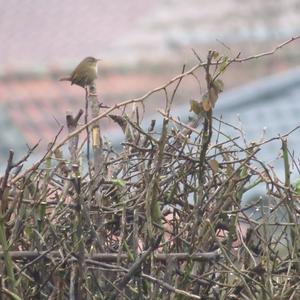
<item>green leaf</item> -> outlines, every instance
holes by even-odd
[[[32,225],[27,223],[25,225],[24,231],[25,235],[29,241],[32,237],[33,233]]]
[[[160,205],[159,201],[155,200],[153,200],[151,204],[151,216],[153,221],[159,223],[160,223],[161,219],[161,212]]]
[[[124,180],[120,179],[113,179],[112,181],[114,185],[119,187],[123,187],[127,184],[126,183]]]
[[[295,185],[295,193],[298,195],[300,195],[300,179],[298,180],[297,181]]]
[[[203,104],[202,103],[195,100],[190,100],[190,111],[191,111],[198,115],[203,114],[205,112],[203,108]]]
[[[219,70],[221,73],[225,73],[224,72],[226,69],[228,65],[228,61],[229,59],[226,55],[223,59],[222,63],[219,65]]]
[[[219,53],[217,51],[213,51],[212,57],[215,59],[217,59],[219,57]]]
[[[224,84],[222,80],[220,79],[216,79],[213,83],[214,88],[216,89],[218,93],[223,92],[224,88]]]

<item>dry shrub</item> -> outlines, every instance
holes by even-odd
[[[6,171],[1,180],[0,194],[1,204],[0,231],[1,255],[1,298],[24,299],[269,299],[299,299],[299,230],[297,224],[298,193],[290,181],[289,159],[286,136],[281,139],[286,176],[284,182],[280,181],[271,167],[258,160],[257,154],[270,140],[241,147],[236,139],[226,134],[226,128],[231,126],[213,117],[213,111],[223,87],[220,77],[230,64],[242,60],[239,56],[230,59],[210,50],[205,62],[200,61],[195,67],[178,75],[166,84],[137,99],[131,99],[109,108],[101,108],[96,95],[95,85],[91,86],[86,99],[90,106],[92,119],[82,126],[77,125],[84,112],[80,110],[77,115],[67,114],[68,136],[59,142],[55,139],[42,159],[25,170],[20,169],[23,163],[31,154],[31,150],[20,162],[13,162],[13,151],[9,157]],[[206,87],[204,93],[191,102],[191,120],[184,123],[172,115],[172,102],[185,77],[194,76],[198,85],[201,71]],[[265,185],[267,199],[272,199],[272,206],[268,205],[264,218],[253,219],[241,205],[242,198],[258,184]],[[162,126],[153,121],[146,130],[141,125],[140,106],[150,95],[164,93],[165,107],[161,112]],[[109,116],[124,132],[121,150],[117,151],[110,145],[103,142],[100,120]],[[285,219],[277,220],[276,214],[279,209],[285,211]]]

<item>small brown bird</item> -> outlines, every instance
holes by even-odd
[[[97,78],[97,63],[102,59],[97,59],[93,57],[87,57],[83,60],[82,60],[69,77],[65,77],[58,79],[61,81],[70,81],[72,86],[74,84],[84,88],[85,88],[93,83],[92,82]]]

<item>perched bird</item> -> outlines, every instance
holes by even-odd
[[[97,59],[93,57],[86,57],[86,58],[82,60],[69,77],[65,77],[58,79],[61,81],[70,81],[72,86],[74,84],[84,88],[85,88],[93,83],[92,82],[97,78],[97,64],[100,59]]]

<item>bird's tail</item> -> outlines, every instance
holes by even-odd
[[[71,78],[69,77],[63,77],[59,78],[59,81],[71,81]]]

